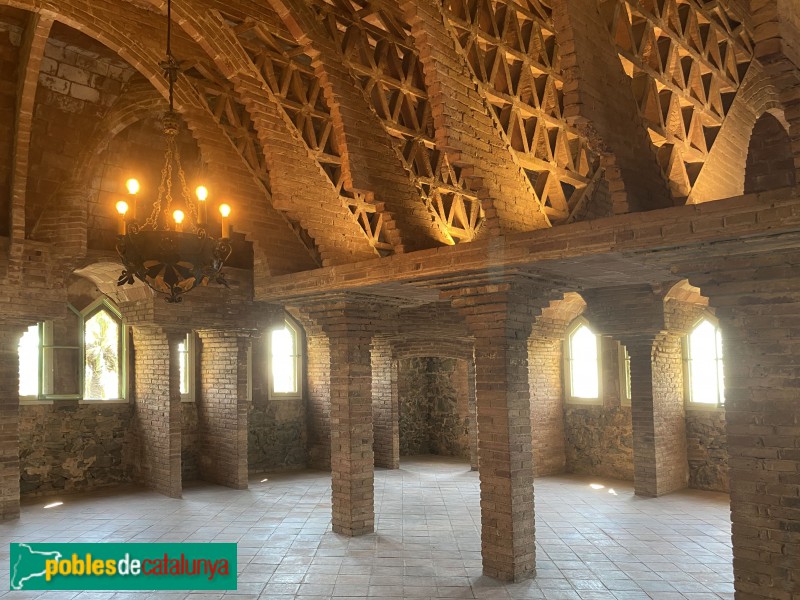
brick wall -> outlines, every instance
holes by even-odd
[[[21,42],[22,28],[24,13],[19,13],[20,20],[18,23],[10,22],[0,22],[0,236],[9,236],[9,228],[11,177],[13,170],[14,137],[17,87],[17,66],[19,62],[19,47]]]
[[[766,113],[758,119],[753,128],[749,146],[746,167],[744,193],[758,192],[781,187],[792,186],[796,185],[796,173],[791,142],[789,134],[782,123],[770,113]]]
[[[394,359],[390,341],[384,336],[376,336],[373,340],[371,352],[372,372],[373,434],[373,448],[376,466],[393,469],[399,468],[400,453],[399,424],[398,364]]]
[[[154,490],[171,497],[181,497],[181,408],[177,367],[177,350],[170,346],[177,346],[177,338],[171,345],[166,333],[159,328],[134,326],[133,337],[135,350],[134,369],[134,387],[135,401],[133,415],[133,424],[136,443],[134,454],[133,473],[135,478]]]
[[[20,483],[22,496],[45,495],[60,492],[77,492],[130,481],[131,451],[131,404],[78,405],[76,401],[57,401],[52,405],[23,405],[20,409]]]
[[[310,465],[316,468],[330,469],[330,347],[328,339],[321,331],[306,327],[307,361],[307,390],[308,446]]]
[[[20,327],[13,327],[3,324],[0,328],[0,520],[17,517],[19,513],[20,468],[19,459],[19,367],[17,346],[24,329]]]
[[[239,489],[246,489],[248,472],[247,456],[248,438],[247,357],[250,339],[248,334],[228,331],[217,331],[205,330],[199,332],[201,351],[200,371],[201,387],[197,400],[198,420],[198,445],[200,452],[198,467],[200,477],[205,480]]]
[[[200,452],[198,434],[198,414],[196,402],[181,402],[181,475],[182,481],[190,481],[199,479],[199,458]]]

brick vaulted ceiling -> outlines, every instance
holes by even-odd
[[[755,123],[764,94],[777,97],[754,53],[753,18],[739,0],[353,0],[173,0],[174,52],[184,65],[175,100],[187,127],[180,144],[191,176],[206,177],[237,206],[236,227],[256,243],[261,261],[272,275],[551,227],[623,213],[718,199],[743,192],[744,179],[725,175],[745,168],[739,126]],[[156,117],[164,110],[165,85],[158,64],[164,55],[164,0],[0,0],[0,235],[44,239],[66,190],[84,189],[89,203],[89,248],[106,249],[113,245],[113,200],[129,170],[157,174],[161,143]],[[767,92],[755,94],[751,81],[760,81]]]

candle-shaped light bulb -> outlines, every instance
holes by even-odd
[[[137,216],[136,195],[140,189],[140,185],[137,179],[131,178],[126,181],[126,187],[131,197],[132,209],[131,220],[135,221]]]
[[[116,203],[116,209],[119,215],[118,231],[119,235],[125,235],[126,229],[125,216],[128,210],[128,206],[127,202],[121,200]]]
[[[180,210],[175,210],[173,213],[173,218],[176,224],[176,231],[182,231],[182,224],[184,220],[185,216],[184,212]]]
[[[196,188],[196,195],[199,202],[198,214],[199,224],[204,226],[207,220],[206,206],[206,202],[208,195],[208,189],[204,186],[201,185]]]
[[[222,204],[219,206],[219,210],[221,217],[221,221],[222,237],[225,238],[229,237],[228,224],[228,218],[231,212],[231,207],[227,204]]]

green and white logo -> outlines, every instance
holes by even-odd
[[[64,543],[56,544],[34,543],[12,543],[10,547],[10,589],[14,591],[23,590],[236,590],[237,546],[231,543],[156,543],[152,544],[94,543]]]

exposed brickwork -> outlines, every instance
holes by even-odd
[[[330,393],[330,345],[327,337],[317,328],[315,333],[312,328],[306,327],[307,352],[306,357],[307,373],[308,421],[310,465],[317,468],[326,469],[331,468],[331,458]]]
[[[345,299],[303,310],[305,314],[321,328],[328,339],[330,360],[329,369],[330,424],[332,485],[332,523],[334,532],[354,536],[374,532],[374,513],[372,408],[372,368],[370,350],[374,325],[367,307]]]
[[[20,510],[19,502],[20,496],[19,428],[19,364],[17,346],[25,328],[3,324],[0,328],[0,521],[18,517]]]
[[[481,485],[481,531],[484,574],[506,580],[521,580],[535,575],[533,477],[527,341],[531,332],[534,310],[531,304],[539,295],[530,289],[507,283],[457,291],[452,294],[452,305],[462,314],[475,338],[475,357],[479,469]]]
[[[465,57],[456,51],[439,6],[432,0],[402,2],[423,64],[426,82],[431,102],[437,144],[446,149],[451,160],[467,172],[477,189],[487,220],[487,226],[492,232],[521,230],[547,226],[540,207],[524,171],[510,160],[509,148],[496,128],[491,116],[491,107],[485,102],[473,85]]]
[[[180,340],[179,336],[168,335],[161,329],[153,327],[133,326],[133,337],[135,350],[134,373],[134,389],[135,399],[133,419],[136,442],[134,458],[134,476],[144,484],[165,495],[176,498],[181,497],[181,402],[179,388],[177,345]]]
[[[636,493],[645,496],[657,496],[686,487],[688,479],[683,392],[681,336],[667,331],[663,297],[647,286],[594,290],[585,294],[591,321],[604,334],[612,335],[627,347],[631,362],[631,408],[633,429],[634,479]]]
[[[614,213],[620,213],[664,207],[671,205],[666,188],[658,176],[658,165],[647,148],[648,138],[638,113],[636,103],[622,66],[616,61],[607,60],[613,52],[613,41],[608,34],[599,11],[594,7],[563,2],[554,5],[553,17],[562,60],[561,67],[565,72],[564,95],[564,117],[585,133],[595,146],[604,150],[602,163],[609,186]],[[608,105],[614,105],[615,111],[605,110]]]
[[[247,360],[250,338],[248,332],[202,330],[198,333],[201,347],[200,375],[201,387],[197,401],[198,417],[199,475],[202,479],[237,489],[246,489],[248,474],[248,435]]]
[[[385,337],[375,336],[371,352],[372,372],[373,434],[373,445],[375,466],[392,469],[397,469],[400,465],[399,397],[398,388],[398,368],[397,361],[393,359],[391,344]]]
[[[198,412],[196,402],[181,402],[181,477],[183,482],[196,480],[199,479],[199,469],[198,465],[200,452],[198,440]]]
[[[790,137],[783,124],[776,118],[766,112],[755,124],[752,130],[748,151],[744,188],[745,193],[758,192],[781,187],[794,186],[796,182],[796,172]]]

